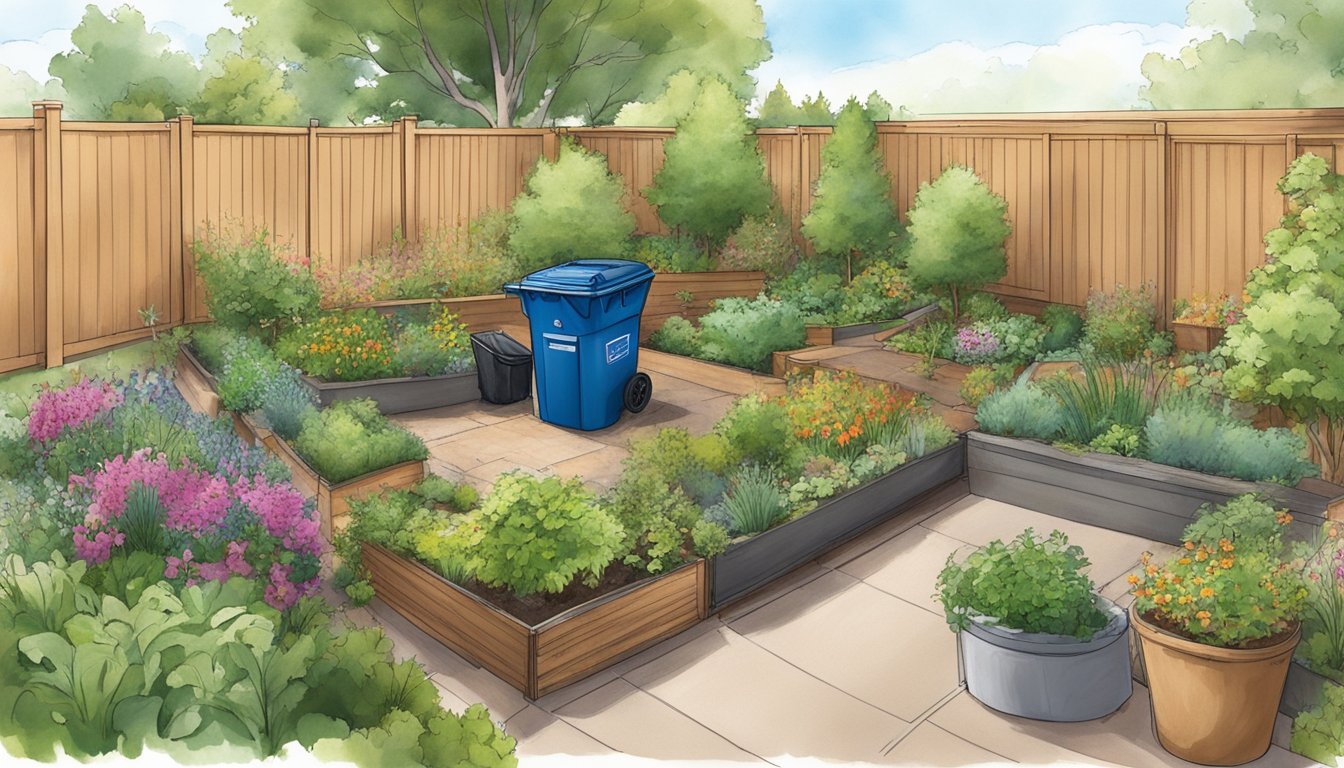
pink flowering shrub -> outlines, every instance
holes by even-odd
[[[43,443],[55,440],[67,428],[83,426],[106,414],[123,401],[123,395],[110,383],[85,379],[64,389],[48,389],[41,392],[30,410],[28,426],[28,435],[32,441]]]
[[[965,363],[979,363],[994,360],[1000,348],[1000,341],[992,331],[974,326],[967,326],[959,329],[954,342],[954,358]]]
[[[153,455],[146,449],[109,459],[97,471],[70,477],[71,490],[89,505],[83,521],[72,528],[76,556],[92,564],[104,562],[126,541],[118,527],[131,488],[141,485],[154,489],[166,514],[164,523],[174,555],[166,557],[165,577],[184,580],[187,585],[206,580],[224,581],[234,576],[249,577],[266,573],[265,598],[274,608],[283,609],[317,589],[321,542],[318,523],[302,496],[288,483],[272,483],[260,475],[233,480],[182,463],[173,465],[164,454]]]

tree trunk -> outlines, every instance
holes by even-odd
[[[954,324],[960,319],[958,287],[954,284],[950,286],[950,292],[952,304],[952,320]]]

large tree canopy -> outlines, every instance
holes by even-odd
[[[1158,109],[1239,108],[1295,108],[1340,106],[1344,101],[1344,4],[1337,0],[1248,0],[1253,26],[1240,40],[1220,34],[1182,51],[1177,59],[1154,53],[1145,58],[1142,69],[1150,84],[1140,94]],[[1191,23],[1216,20],[1196,18],[1196,13],[1208,10],[1197,3],[1191,5]]]
[[[755,0],[352,0],[230,0],[231,9],[254,20],[243,36],[249,48],[300,67],[290,78],[303,91],[305,80],[323,81],[352,120],[375,114],[386,119],[409,111],[439,123],[500,127],[540,125],[574,116],[592,124],[610,123],[625,103],[657,96],[669,76],[686,66],[721,77],[743,96],[750,95],[754,84],[746,73],[770,55],[761,10]],[[313,101],[299,94],[305,107]]]

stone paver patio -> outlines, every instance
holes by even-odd
[[[1138,684],[1129,703],[1104,720],[1074,724],[1041,723],[1003,715],[978,704],[961,686],[955,642],[932,595],[935,578],[947,557],[1031,527],[1044,532],[1058,527],[1088,553],[1092,577],[1106,595],[1127,605],[1127,577],[1145,550],[1165,555],[1168,545],[1067,521],[971,495],[963,481],[937,491],[916,507],[688,630],[587,679],[535,702],[438,643],[378,600],[347,614],[359,624],[385,627],[399,656],[423,661],[450,709],[482,701],[519,741],[522,766],[755,765],[907,765],[956,766],[1011,763],[1102,766],[1190,766],[1162,750],[1152,733],[1146,689]],[[508,469],[579,476],[600,490],[617,480],[629,440],[671,425],[704,432],[725,412],[735,396],[655,372],[655,400],[642,415],[625,414],[616,428],[587,434],[546,425],[531,415],[531,400],[508,407],[476,403],[398,416],[397,420],[422,436],[430,446],[432,470],[485,487]],[[1281,715],[1271,751],[1252,766],[1292,768],[1316,764],[1286,750],[1290,721]]]

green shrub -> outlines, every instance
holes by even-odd
[[[1014,377],[1014,369],[1012,365],[979,365],[972,367],[963,380],[959,390],[959,394],[966,405],[975,409],[985,397],[1013,381]]]
[[[221,374],[228,359],[230,348],[242,339],[242,334],[217,324],[207,324],[194,327],[190,343],[192,351],[207,371],[216,376]]]
[[[301,380],[299,372],[287,364],[281,363],[279,373],[271,379],[262,396],[261,411],[269,428],[285,440],[292,442],[298,435],[305,417],[317,409],[317,394]]]
[[[668,353],[696,357],[700,356],[702,351],[699,339],[699,332],[691,322],[683,317],[675,315],[668,318],[661,327],[650,336],[648,343],[654,348]]]
[[[456,483],[438,475],[430,474],[414,487],[414,493],[431,503],[448,506],[460,512],[464,512],[474,508],[479,501],[479,495],[476,489],[467,483]]]
[[[527,179],[525,192],[515,199],[508,246],[523,270],[529,272],[573,259],[586,258],[618,258],[625,253],[628,241],[635,228],[635,218],[624,206],[625,189],[620,179],[610,173],[605,157],[586,151],[568,139],[562,144],[555,162],[540,158],[535,169]]]
[[[1041,342],[1042,352],[1056,352],[1075,346],[1082,336],[1084,323],[1082,318],[1074,308],[1060,304],[1050,304],[1043,309],[1039,321],[1047,328]]]
[[[1107,625],[1107,616],[1098,608],[1091,579],[1083,572],[1090,564],[1080,547],[1069,544],[1066,534],[1056,530],[1044,538],[1037,538],[1030,528],[1008,543],[996,539],[970,555],[959,565],[951,555],[937,580],[938,596],[944,608],[948,624],[955,632],[966,628],[972,619],[1024,632],[1066,635],[1087,639]]]
[[[907,420],[906,427],[895,447],[912,459],[919,458],[953,443],[957,440],[957,433],[941,416],[927,409],[921,409],[910,414]]]
[[[241,337],[227,348],[228,357],[217,380],[217,390],[221,404],[225,409],[238,413],[249,413],[260,409],[264,403],[266,391],[281,374],[281,363],[272,351],[258,340],[248,337]]]
[[[777,476],[772,470],[751,463],[742,468],[733,476],[730,489],[721,504],[723,513],[731,523],[732,532],[742,535],[751,535],[765,531],[782,518],[788,509],[787,499]]]
[[[1136,290],[1118,284],[1111,292],[1094,292],[1088,297],[1084,327],[1084,337],[1095,353],[1105,359],[1120,360],[1132,360],[1141,354],[1155,333],[1156,305],[1151,286],[1145,285]]]
[[[1243,319],[1229,327],[1223,344],[1230,364],[1223,381],[1229,392],[1239,400],[1280,407],[1294,422],[1303,425],[1321,461],[1324,479],[1337,483],[1344,482],[1344,367],[1344,267],[1337,241],[1344,224],[1344,177],[1332,171],[1332,162],[1310,153],[1295,159],[1277,188],[1288,198],[1288,211],[1277,228],[1265,235],[1267,262],[1251,272],[1244,289],[1249,298]]]
[[[677,131],[664,145],[665,163],[644,195],[658,210],[659,218],[673,229],[693,236],[705,247],[720,243],[750,215],[765,215],[773,194],[765,175],[765,167],[743,104],[727,85],[716,78],[705,78],[692,108],[677,124]]]
[[[1142,436],[1142,429],[1130,425],[1112,424],[1106,431],[1099,434],[1089,443],[1088,447],[1100,453],[1104,453],[1131,457],[1140,455]]]
[[[1094,360],[1085,360],[1082,365],[1082,377],[1063,375],[1045,380],[1042,385],[1059,403],[1062,436],[1065,441],[1078,445],[1087,445],[1114,425],[1141,430],[1156,407],[1162,382],[1155,378],[1152,366],[1140,363],[1106,366]]]
[[[796,307],[783,302],[772,300],[763,295],[751,300],[734,297],[717,300],[713,310],[700,318],[699,341],[703,357],[709,360],[760,371],[771,371],[772,352],[801,348],[806,341],[806,329],[801,314]]]
[[[1206,504],[1202,505],[1195,520],[1187,526],[1182,535],[1183,540],[1192,542],[1196,545],[1218,549],[1224,540],[1233,543],[1237,551],[1277,554],[1282,547],[1283,519],[1272,504],[1253,494],[1242,494],[1220,505]]]
[[[603,507],[617,521],[624,532],[619,551],[627,553],[624,557],[625,564],[648,573],[659,573],[675,567],[686,561],[688,552],[687,539],[701,516],[700,507],[688,497],[680,487],[672,486],[656,475],[642,473],[628,464],[620,480],[603,500]]]
[[[438,326],[427,323],[410,323],[401,327],[396,336],[393,364],[401,376],[436,376],[466,372],[474,369],[474,355],[469,342],[469,335],[464,329],[454,335],[455,341],[451,343],[446,342],[444,332],[437,330]]]
[[[1294,718],[1290,745],[1292,751],[1325,765],[1337,765],[1339,756],[1344,756],[1344,686],[1327,683],[1322,689],[1321,700],[1312,708],[1303,710]]]
[[[725,415],[715,426],[715,432],[724,438],[731,449],[734,460],[750,462],[774,469],[784,476],[793,476],[803,462],[802,449],[792,431],[788,409],[778,401],[759,395],[747,395],[736,400]]]
[[[842,277],[826,267],[832,266],[818,259],[802,261],[786,275],[769,283],[768,290],[770,297],[797,306],[806,323],[827,325],[845,301],[846,293]]]
[[[905,266],[917,287],[944,289],[951,298],[953,318],[960,314],[959,293],[964,290],[977,288],[1002,278],[1007,268],[1004,243],[1011,231],[1004,199],[990,191],[968,167],[950,166],[936,181],[921,186],[909,215],[909,254]]]
[[[825,324],[843,325],[891,320],[900,316],[918,297],[909,285],[902,270],[886,261],[874,261],[850,282],[837,309],[830,313]]]
[[[542,480],[520,473],[501,475],[481,505],[478,531],[472,551],[472,565],[478,579],[489,586],[505,587],[522,597],[542,591],[559,594],[579,576],[585,584],[596,585],[611,562],[618,556],[623,533],[620,524],[598,505],[594,496],[578,479],[563,481],[553,476]]]
[[[629,258],[645,263],[657,272],[672,273],[705,272],[711,271],[712,265],[706,253],[691,238],[672,235],[649,235],[635,238],[633,248]]]
[[[982,400],[976,412],[976,418],[980,428],[991,434],[1006,436],[1052,440],[1058,436],[1062,428],[1063,419],[1059,402],[1039,386],[1031,382],[1021,381],[1014,386],[991,393]]]
[[[961,300],[961,318],[970,323],[989,321],[1006,320],[1009,316],[1009,312],[996,295],[985,292],[975,292]]]
[[[428,457],[428,451],[420,439],[380,414],[373,400],[351,400],[336,403],[325,409],[308,414],[294,443],[295,450],[322,477],[330,483],[337,484],[402,462],[423,460]]]
[[[306,259],[296,259],[269,241],[269,233],[263,229],[245,236],[210,229],[203,238],[193,241],[192,246],[196,269],[205,286],[207,308],[216,322],[240,332],[250,328],[275,330],[282,323],[303,319],[317,310],[319,298],[317,283],[307,268]]]
[[[844,258],[846,283],[851,281],[855,272],[855,259],[876,253],[888,247],[893,236],[902,230],[891,195],[892,181],[877,147],[876,131],[856,99],[851,98],[840,111],[831,136],[821,149],[821,169],[815,185],[814,201],[807,216],[802,221],[802,231],[818,252],[838,255]]]
[[[723,270],[763,271],[767,278],[776,278],[786,273],[799,257],[799,250],[793,239],[792,228],[787,214],[777,205],[773,205],[765,215],[748,215],[728,237],[718,256],[719,268]]]
[[[1147,420],[1145,431],[1147,458],[1158,463],[1252,481],[1268,480],[1293,486],[1304,477],[1315,475],[1319,469],[1306,458],[1306,445],[1303,438],[1284,428],[1257,429],[1250,424],[1234,419],[1227,408],[1218,406],[1206,397],[1192,393],[1172,397],[1163,402]]]

